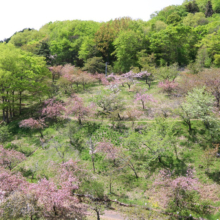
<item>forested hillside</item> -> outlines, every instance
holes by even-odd
[[[13,35],[7,42],[11,43],[23,50],[39,55],[43,55],[46,59],[48,65],[62,65],[67,63],[71,63],[78,67],[88,68],[95,62],[108,62],[114,72],[127,72],[132,67],[144,68],[144,65],[141,60],[151,54],[154,54],[157,66],[168,64],[177,63],[181,66],[185,66],[202,56],[205,61],[205,66],[209,68],[211,64],[220,65],[220,49],[218,45],[219,40],[220,4],[218,0],[198,0],[196,1],[185,1],[182,5],[174,6],[169,6],[158,12],[152,13],[150,21],[134,20],[130,18],[121,18],[101,23],[90,21],[79,21],[81,20],[51,22],[43,26],[39,31],[28,29]]]
[[[84,21],[78,20],[49,22],[38,31],[33,29],[25,29],[16,33],[10,38],[0,43],[0,219],[32,219],[79,219],[127,219],[131,220],[160,219],[206,219],[215,220],[220,218],[220,117],[220,2],[216,0],[192,0],[176,6],[172,5],[152,14],[149,21],[136,20],[126,17],[104,22]],[[110,216],[106,213],[115,213]]]

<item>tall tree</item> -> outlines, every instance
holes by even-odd
[[[211,17],[214,13],[212,6],[212,2],[209,0],[206,6],[205,16],[207,17]]]
[[[34,101],[40,100],[43,95],[48,91],[47,81],[50,74],[49,70],[46,68],[46,64],[43,57],[36,56],[28,52],[23,51],[17,48],[10,44],[0,44],[0,84],[1,88],[0,93],[1,100],[0,104],[0,108],[3,113],[3,120],[8,122],[16,114],[21,114],[22,107],[24,101],[28,101],[28,104],[30,104]]]

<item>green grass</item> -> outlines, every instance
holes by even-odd
[[[164,168],[170,168],[175,170],[176,175],[184,175],[188,166],[192,166],[196,172],[196,176],[204,187],[214,184],[217,184],[215,189],[219,189],[220,177],[220,159],[215,158],[207,173],[204,156],[204,152],[207,146],[210,145],[211,138],[201,121],[192,121],[192,125],[194,132],[190,134],[186,125],[178,118],[170,116],[167,120],[167,124],[173,124],[177,141],[178,160],[173,153],[164,158],[162,164],[155,160],[148,163],[145,155],[136,160],[134,156],[135,152],[128,152],[127,155],[131,157],[140,178],[137,179],[131,169],[127,166],[120,169],[114,165],[112,161],[108,160],[103,154],[95,154],[95,162],[96,172],[94,175],[91,156],[87,142],[91,136],[94,143],[99,142],[105,139],[109,141],[117,147],[128,151],[127,145],[131,136],[137,134],[137,138],[143,136],[141,128],[147,129],[151,129],[156,122],[155,117],[149,117],[146,111],[143,117],[139,118],[135,124],[136,130],[131,128],[132,121],[116,121],[116,126],[112,127],[112,124],[107,117],[103,120],[99,119],[91,118],[84,122],[82,126],[78,126],[77,121],[62,120],[57,122],[47,122],[48,127],[43,130],[44,140],[40,142],[40,135],[37,131],[33,131],[19,128],[18,124],[21,119],[14,121],[8,125],[11,133],[11,139],[3,145],[7,148],[13,148],[25,154],[28,158],[13,169],[16,171],[21,170],[28,181],[38,181],[38,176],[52,178],[54,174],[51,170],[51,162],[62,163],[63,159],[59,155],[53,145],[54,140],[61,144],[60,151],[65,152],[64,160],[66,161],[70,159],[77,160],[80,166],[88,172],[88,176],[92,176],[92,180],[96,180],[104,184],[105,194],[111,198],[129,204],[135,204],[141,206],[146,203],[151,203],[151,207],[164,209],[165,208],[153,198],[157,195],[157,190],[155,191],[153,184],[159,171]],[[160,109],[164,105],[172,107],[173,98],[167,96],[161,92],[155,82],[147,92],[148,94],[152,94],[158,103],[149,103],[148,108]],[[134,104],[134,97],[135,93],[132,86],[130,92],[127,87],[121,87],[120,97],[125,101],[126,109],[132,109],[134,105],[141,111],[141,103]],[[96,94],[103,89],[103,86],[96,84],[93,86],[87,87],[85,91],[80,88],[76,94],[83,98],[86,104],[92,101]],[[69,133],[72,129],[72,137],[80,140],[81,146],[76,147],[70,144],[70,140]],[[212,206],[220,207],[220,202],[212,202],[210,198],[207,198]],[[135,86],[142,88],[147,88],[149,87],[142,81]],[[68,95],[60,93],[58,97],[62,100],[67,100]],[[206,217],[209,219],[215,219],[220,218],[220,214],[216,214]],[[110,174],[112,179],[112,193],[109,195]],[[32,171],[37,165],[37,169],[34,175],[34,180],[31,179]],[[137,149],[142,143],[137,141]],[[216,197],[220,199],[220,193]]]

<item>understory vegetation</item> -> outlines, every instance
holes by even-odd
[[[0,124],[0,219],[100,219],[105,210],[113,209],[127,219],[220,219],[220,123],[219,118],[220,96],[220,54],[219,21],[220,4],[216,1],[184,1],[181,6],[170,6],[152,15],[152,19],[148,22],[123,18],[103,23],[88,21],[69,21],[48,23],[38,31],[28,29],[17,33],[0,45],[0,116],[2,120]]]

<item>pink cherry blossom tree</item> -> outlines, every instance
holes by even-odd
[[[162,89],[162,91],[168,93],[166,94],[171,95],[175,90],[178,86],[178,83],[174,81],[165,80],[164,82],[160,82],[158,85],[158,87]]]
[[[99,83],[100,85],[102,83],[103,79],[105,79],[106,78],[104,74],[100,73],[102,74],[100,74],[96,72],[97,73],[93,75],[94,79],[96,79]]]
[[[13,174],[7,171],[1,170],[0,175],[0,193],[1,203],[0,216],[3,215],[9,217],[6,219],[15,218],[19,218],[30,217],[32,220],[35,217],[46,219],[73,219],[77,218],[81,219],[85,213],[85,207],[79,204],[78,198],[74,197],[72,191],[78,189],[78,185],[77,180],[72,173],[71,173],[63,166],[63,173],[59,176],[59,180],[56,184],[53,180],[42,179],[36,183],[30,183],[26,182],[22,176],[18,174]]]
[[[135,97],[135,102],[136,102],[140,101],[142,105],[143,109],[145,109],[145,104],[147,101],[156,102],[158,102],[152,97],[154,96],[144,93],[146,90],[144,90],[141,92],[136,94]]]
[[[195,178],[194,177],[193,173],[194,171],[190,168],[188,168],[188,169],[185,176],[176,176],[174,172],[168,169],[164,169],[160,171],[158,178],[154,183],[155,187],[159,185],[171,189],[171,195],[168,196],[172,198],[172,208],[181,212],[182,209],[186,208],[190,208],[192,204],[187,204],[194,201],[192,200],[194,199],[187,200],[187,193],[191,191],[196,191],[199,189],[197,188],[199,181]]]
[[[49,99],[44,102],[45,107],[42,110],[42,115],[47,117],[48,118],[55,119],[55,120],[62,115],[62,113],[66,111],[66,109],[64,105],[65,104],[59,101],[57,101],[53,98],[54,99]]]
[[[103,153],[106,157],[108,159],[113,161],[114,163],[115,166],[117,164],[115,164],[117,157],[118,159],[118,154],[119,152],[117,148],[118,147],[115,147],[112,143],[105,141],[107,140],[102,140],[104,141],[98,143],[96,148],[97,152],[99,152]]]
[[[60,77],[63,66],[59,65],[57,66],[53,66],[48,68],[52,74],[52,81],[54,82],[56,77],[60,78],[58,77]]]
[[[4,167],[5,168],[9,168],[11,170],[21,162],[25,160],[26,159],[25,155],[19,152],[12,149],[10,150],[3,148],[4,147],[0,145],[0,166]]]
[[[86,119],[85,118],[94,114],[94,110],[95,106],[92,102],[90,105],[91,106],[85,106],[84,102],[82,98],[78,96],[72,96],[68,101],[66,104],[67,104],[67,107],[66,114],[69,115],[73,114],[77,119],[80,125],[82,124],[82,120]]]
[[[146,83],[149,87],[150,88],[152,81],[153,83],[154,78],[152,74],[146,71],[143,71],[138,73],[133,77],[144,79]]]
[[[134,73],[131,71],[130,71],[126,73],[121,75],[124,79],[125,80],[124,83],[127,84],[127,85],[130,91],[131,84],[132,86],[135,82],[134,78],[135,80],[135,73]]]
[[[47,126],[45,125],[44,120],[45,119],[38,119],[36,120],[32,118],[30,118],[28,119],[22,120],[19,125],[19,127],[29,128],[33,130],[38,130],[40,132],[41,136],[41,138],[43,138],[42,129]]]

